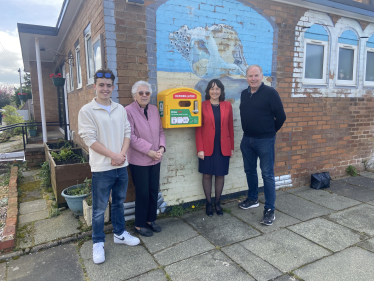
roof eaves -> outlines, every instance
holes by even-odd
[[[17,23],[18,31],[19,33],[23,33],[36,34],[42,35],[57,36],[58,32],[58,29],[55,27],[42,26],[38,25],[27,24]]]

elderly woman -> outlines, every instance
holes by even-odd
[[[128,150],[128,160],[133,182],[135,186],[135,223],[134,230],[141,235],[146,236],[152,236],[154,232],[161,232],[161,227],[155,223],[157,212],[157,203],[160,173],[160,164],[162,156],[165,151],[165,138],[160,119],[159,112],[156,106],[149,103],[152,92],[151,85],[144,81],[137,81],[132,88],[132,94],[135,102],[125,107],[127,112],[131,128],[130,146]]]

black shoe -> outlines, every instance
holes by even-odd
[[[266,209],[268,210],[264,210],[263,214],[264,214],[263,218],[260,223],[266,225],[270,226],[271,224],[272,226],[274,219],[275,221],[275,216],[274,211],[270,210],[272,209]]]
[[[134,226],[134,230],[137,234],[138,233],[143,236],[149,237],[153,235],[153,232],[150,230],[144,227],[140,227],[140,229],[138,229],[135,227]]]
[[[220,202],[216,203],[215,204],[215,209],[218,216],[223,216],[223,211],[220,205]]]
[[[206,203],[206,215],[210,217],[214,216],[213,215],[212,203]]]
[[[154,222],[151,222],[151,224],[146,223],[146,226],[145,227],[153,231],[154,232],[161,232],[161,227]]]
[[[238,204],[238,205],[240,208],[245,209],[254,208],[259,206],[259,204],[257,200],[255,201],[253,201],[248,198],[246,200]]]

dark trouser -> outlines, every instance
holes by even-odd
[[[145,227],[147,222],[154,222],[157,217],[157,204],[159,184],[160,172],[160,163],[150,166],[139,166],[130,164],[129,166],[131,173],[133,182],[135,186],[135,227]]]
[[[265,205],[265,209],[275,210],[275,205],[274,207],[276,196],[274,170],[274,162],[275,158],[274,153],[274,146],[276,137],[260,139],[243,136],[240,147],[242,152],[244,164],[244,169],[246,174],[248,186],[248,198],[254,201],[258,199],[258,188],[257,165],[257,159],[260,158],[260,166],[264,183]]]
[[[128,178],[127,167],[120,168],[114,169],[108,171],[98,172],[92,172],[92,198],[93,202],[92,227],[92,237],[93,243],[105,242],[104,223],[104,213],[106,209],[111,191],[112,191],[111,219],[113,227],[113,232],[118,235],[121,235],[125,229],[124,209],[123,202],[125,201],[128,187]]]

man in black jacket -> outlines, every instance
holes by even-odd
[[[275,219],[274,210],[275,199],[276,197],[274,171],[274,154],[276,133],[282,126],[286,118],[282,103],[278,93],[275,89],[266,85],[262,82],[263,78],[262,68],[258,65],[252,65],[247,68],[246,77],[249,87],[241,92],[241,96],[240,111],[242,127],[244,133],[240,147],[242,152],[244,164],[244,169],[246,174],[248,186],[248,198],[239,204],[239,208],[246,209],[259,207],[258,197],[257,159],[260,158],[260,166],[264,183],[265,203],[265,208],[263,218],[260,223],[267,225],[271,225]]]

